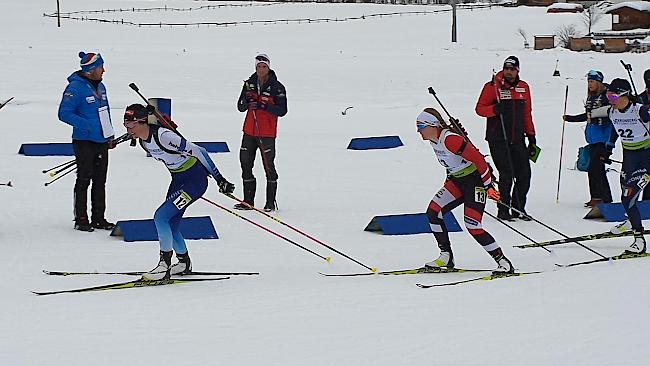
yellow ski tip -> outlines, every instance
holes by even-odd
[[[325,260],[329,263],[331,263],[332,259],[332,257],[326,257]]]
[[[376,267],[372,267],[374,268],[371,268],[371,270],[373,273],[377,273],[378,269]]]
[[[53,172],[51,172],[49,173],[50,177],[54,177],[55,173]]]

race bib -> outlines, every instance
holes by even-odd
[[[178,210],[181,210],[187,206],[192,201],[192,197],[190,195],[183,191],[182,190],[180,194],[173,202],[173,203]]]
[[[475,202],[481,203],[485,203],[486,201],[486,196],[487,196],[485,188],[481,187],[475,187],[475,193],[474,191],[475,197]]]

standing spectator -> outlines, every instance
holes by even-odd
[[[608,117],[591,118],[591,110],[609,105],[606,93],[607,89],[603,82],[603,75],[600,71],[590,70],[587,76],[588,81],[587,94],[587,100],[585,104],[585,113],[577,115],[564,115],[563,119],[568,122],[582,122],[587,121],[587,125],[585,131],[586,140],[589,145],[590,161],[588,171],[588,177],[590,196],[590,200],[585,203],[585,207],[594,207],[600,203],[609,203],[613,201],[604,163],[600,158],[606,149],[613,149],[614,145],[609,142],[610,136],[614,127]]]
[[[438,258],[425,264],[426,270],[434,272],[440,272],[455,268],[454,257],[447,229],[442,216],[459,205],[464,204],[464,221],[469,233],[494,259],[498,267],[495,272],[502,273],[514,273],[514,268],[509,259],[505,257],[499,245],[495,240],[482,226],[482,219],[487,197],[499,201],[499,193],[492,187],[492,175],[482,154],[470,143],[457,134],[450,130],[438,111],[432,108],[427,108],[416,117],[416,127],[423,140],[429,141],[440,164],[446,168],[447,178],[442,187],[435,195],[429,204],[427,213],[432,231],[440,249],[440,254]]]
[[[624,79],[614,79],[610,84],[607,94],[611,107],[592,112],[592,116],[602,116],[598,113],[605,109],[614,127],[610,140],[613,145],[620,136],[623,152],[623,159],[620,178],[621,190],[621,200],[628,219],[610,230],[615,233],[625,232],[632,229],[634,233],[634,241],[624,254],[638,254],[646,252],[646,242],[644,236],[644,230],[637,202],[641,192],[650,182],[650,132],[648,128],[650,124],[650,115],[648,107],[635,103],[632,93],[632,89],[629,82]],[[602,156],[603,161],[608,162],[612,153],[611,149],[607,149]]]
[[[502,71],[498,72],[491,81],[484,85],[475,108],[477,114],[487,118],[486,139],[490,149],[490,154],[498,172],[498,185],[502,202],[520,211],[525,213],[526,198],[530,187],[531,173],[529,158],[536,154],[536,145],[535,130],[532,117],[532,102],[530,89],[527,83],[519,78],[520,64],[518,58],[510,55],[504,62]],[[521,215],[516,211],[511,212],[505,206],[499,205],[497,217],[504,220],[519,218],[526,221],[531,220],[527,215]],[[529,138],[527,147],[524,137]]]
[[[243,136],[240,151],[240,161],[242,173],[244,196],[244,203],[235,204],[235,209],[248,210],[253,206],[256,192],[256,180],[253,174],[253,168],[257,149],[260,149],[267,182],[266,189],[266,203],[263,210],[269,212],[277,209],[276,198],[278,176],[274,161],[276,153],[275,145],[276,141],[278,117],[286,116],[287,110],[286,88],[279,82],[275,73],[270,67],[270,57],[265,54],[258,54],[255,58],[255,72],[244,83],[237,105],[239,112],[246,112],[243,130]]]
[[[180,230],[180,225],[182,217],[188,207],[202,197],[208,186],[208,176],[212,176],[216,181],[221,193],[228,194],[234,192],[235,186],[223,177],[205,149],[183,138],[175,131],[160,126],[151,126],[147,123],[148,117],[148,111],[146,107],[140,104],[133,104],[127,107],[124,116],[124,124],[129,134],[134,138],[138,138],[143,149],[153,158],[164,163],[171,176],[171,181],[164,201],[154,214],[154,221],[159,238],[160,250],[160,258],[157,266],[143,275],[142,280],[160,280],[169,278],[173,275],[191,274],[192,266],[185,240]],[[171,261],[174,250],[179,262],[172,264]]]
[[[115,225],[105,219],[106,200],[105,187],[108,165],[108,149],[114,147],[112,143],[114,137],[114,133],[110,118],[110,110],[105,87],[101,80],[105,70],[103,66],[104,62],[99,53],[89,53],[79,52],[81,70],[76,71],[67,78],[69,83],[65,90],[59,107],[58,116],[61,121],[73,127],[72,142],[76,159],[77,171],[77,176],[74,188],[74,211],[75,229],[89,232],[98,229],[112,230]],[[91,222],[89,222],[87,211],[87,190],[92,180],[91,197]]]

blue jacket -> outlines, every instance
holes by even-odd
[[[604,143],[612,148],[614,147],[607,143],[610,139],[610,136],[614,128],[608,117],[603,117],[599,118],[592,118],[590,122],[586,124],[585,133],[586,142],[590,144],[600,143]],[[589,96],[585,104],[585,108],[586,112],[582,114],[573,116],[567,116],[567,122],[582,122],[587,121],[587,114],[592,110],[609,104],[605,91],[604,93]]]
[[[109,140],[103,136],[98,110],[101,107],[108,106],[108,101],[104,84],[99,82],[97,90],[88,79],[80,75],[79,70],[70,75],[67,79],[69,83],[64,92],[58,111],[58,116],[61,121],[73,127],[72,139],[77,140],[86,140],[99,143],[103,143]]]

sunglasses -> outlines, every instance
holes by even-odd
[[[270,62],[269,61],[269,59],[265,57],[261,56],[257,56],[255,59],[258,61]]]
[[[607,92],[606,94],[608,101],[612,104],[616,103],[620,97],[625,96],[629,93],[627,91],[622,93],[617,94],[613,92]]]

